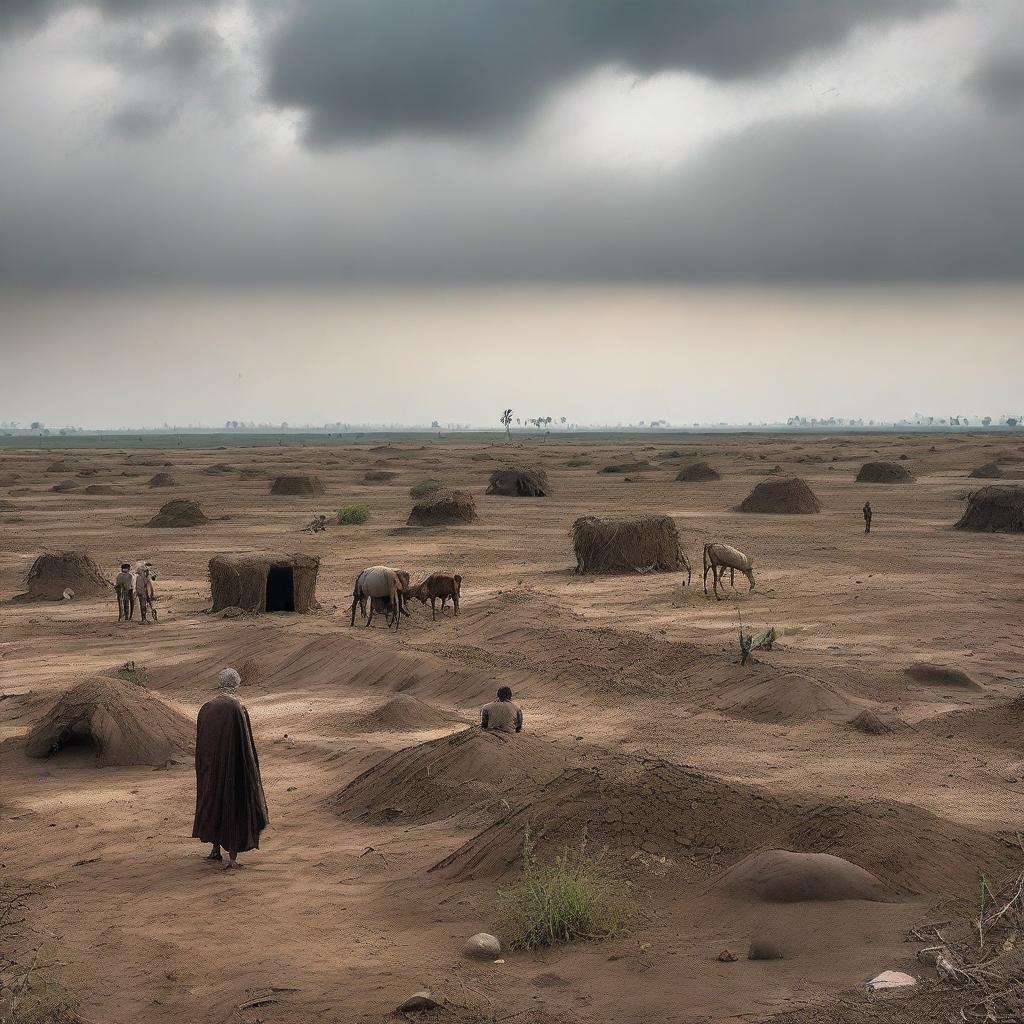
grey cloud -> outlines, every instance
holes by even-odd
[[[308,141],[314,145],[331,144],[347,138],[372,139],[398,134],[457,134],[491,131],[525,116],[555,87],[594,68],[614,64],[644,76],[679,68],[726,80],[775,70],[808,50],[837,45],[859,25],[932,13],[948,7],[953,0],[647,0],[301,0],[270,41],[268,95],[273,102],[308,114]]]
[[[109,120],[108,125],[113,134],[127,141],[135,142],[148,140],[160,134],[173,124],[178,115],[177,109],[142,103],[132,103],[117,111]]]
[[[0,36],[40,29],[52,15],[78,7],[97,9],[105,15],[115,18],[124,18],[155,13],[178,13],[185,11],[219,6],[224,0],[0,0]]]
[[[990,54],[971,77],[970,83],[978,94],[988,101],[998,110],[1020,114],[1024,109],[1024,45],[1015,49],[1006,49]]]

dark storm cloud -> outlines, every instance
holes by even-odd
[[[808,50],[836,45],[861,24],[935,12],[949,6],[950,0],[579,0],[302,0],[271,42],[269,92],[272,102],[308,113],[308,140],[316,146],[350,138],[372,139],[395,134],[457,134],[490,131],[524,116],[557,86],[596,67],[615,64],[643,76],[669,70],[687,70],[723,80],[771,72]]]
[[[990,102],[993,107],[1001,111],[1020,114],[1024,112],[1024,45],[1014,49],[1002,50],[992,54],[984,61],[970,79],[971,84],[978,94]]]

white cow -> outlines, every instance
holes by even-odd
[[[703,572],[704,592],[707,593],[707,576],[709,569],[713,576],[713,587],[716,599],[721,600],[718,593],[718,586],[726,569],[730,571],[731,584],[734,585],[734,573],[738,570],[747,577],[751,591],[756,587],[752,567],[752,560],[746,555],[733,547],[719,543],[706,543],[703,550]]]

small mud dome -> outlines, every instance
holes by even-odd
[[[831,901],[854,899],[881,901],[885,898],[884,886],[874,875],[845,859],[828,854],[791,852],[786,850],[769,850],[752,854],[735,865],[716,883],[716,889],[728,895],[770,902]]]

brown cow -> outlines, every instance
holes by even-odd
[[[429,598],[432,609],[432,620],[436,620],[436,601],[438,597],[442,600],[441,609],[443,616],[447,600],[452,599],[455,615],[459,615],[459,607],[462,576],[457,574],[453,576],[439,573],[433,573],[409,591],[410,595],[416,598],[424,605]]]

